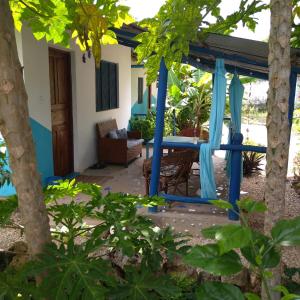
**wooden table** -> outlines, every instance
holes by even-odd
[[[190,143],[195,144],[208,142],[204,140],[200,140],[199,138],[195,137],[176,136],[165,136],[167,137],[163,137],[163,142],[177,142],[186,143]],[[150,158],[149,157],[149,150],[150,146],[153,146],[154,142],[154,137],[152,140],[148,141],[148,142],[146,145],[146,159]]]

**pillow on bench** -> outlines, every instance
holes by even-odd
[[[114,139],[118,139],[119,137],[117,131],[118,130],[111,130],[110,132],[109,130],[108,136],[107,134],[108,138]]]
[[[124,129],[117,130],[116,132],[119,139],[126,139],[128,138],[127,133],[127,132],[126,128],[122,128]]]

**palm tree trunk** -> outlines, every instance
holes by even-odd
[[[267,118],[268,145],[267,156],[265,198],[268,209],[265,218],[264,230],[266,234],[269,234],[271,229],[277,221],[284,216],[285,202],[286,178],[287,174],[289,149],[290,129],[288,119],[288,106],[290,90],[289,80],[291,71],[290,52],[291,21],[292,11],[292,7],[291,0],[271,0],[270,4],[271,8],[271,27],[269,41],[269,90],[267,104],[267,109],[268,113]],[[269,281],[271,288],[280,283],[281,273],[279,267],[274,273],[274,278]],[[272,294],[272,300],[278,299],[279,294]],[[264,299],[267,299],[264,294]]]
[[[35,255],[43,250],[44,245],[51,240],[50,232],[49,221],[45,205],[43,199],[43,194],[40,176],[37,169],[34,144],[31,129],[29,123],[28,100],[24,84],[21,65],[19,61],[15,37],[14,26],[8,0],[0,0],[0,131],[4,138],[8,148],[10,165],[12,172],[12,181],[16,189],[18,197],[20,211],[25,233],[25,237],[28,244],[30,254]]]

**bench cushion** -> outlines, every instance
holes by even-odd
[[[134,147],[143,143],[144,140],[142,139],[128,139],[127,142],[127,148],[129,149]]]

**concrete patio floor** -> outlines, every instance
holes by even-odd
[[[228,220],[226,211],[218,209],[210,205],[180,203],[176,202],[171,205],[166,204],[166,206],[160,207],[158,213],[149,213],[147,208],[139,208],[139,213],[148,216],[160,227],[169,226],[173,227],[175,231],[190,234],[195,238],[199,237],[201,228],[205,228],[215,224],[223,224],[233,222]],[[108,188],[112,192],[124,192],[137,195],[145,195],[145,181],[142,172],[143,162],[146,156],[143,148],[143,157],[137,159],[130,164],[128,168],[116,165],[108,165],[102,169],[88,169],[81,175],[88,176],[93,180],[97,176],[105,178],[105,182],[102,186],[105,192]],[[224,168],[224,159],[214,155],[216,180],[218,192],[218,196],[226,199],[228,186]],[[191,175],[189,182],[189,196],[196,196],[199,191],[199,175]],[[197,169],[198,165],[194,164],[193,168]]]

